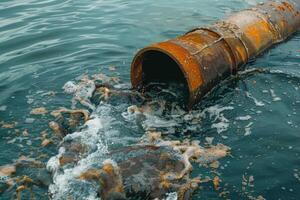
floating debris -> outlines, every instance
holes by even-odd
[[[219,168],[220,164],[220,162],[219,161],[215,161],[213,162],[208,166],[210,167],[214,169],[215,169]]]
[[[84,76],[79,83],[76,83],[72,81],[68,81],[63,87],[64,91],[68,94],[73,94],[72,104],[72,108],[76,109],[75,108],[77,103],[78,102],[84,106],[85,106],[93,110],[95,109],[95,106],[91,103],[90,99],[92,96],[96,88],[95,83],[94,81],[89,79],[88,76]]]
[[[33,158],[30,158],[26,156],[23,155],[21,156],[17,159],[15,164],[17,168],[18,167],[28,167],[41,168],[45,168],[45,164],[40,161],[37,160]]]
[[[98,74],[96,74],[92,75],[93,81],[101,81],[102,83],[111,84],[109,83],[113,84],[121,82],[120,81],[119,77],[110,77],[104,74],[100,73]]]
[[[44,107],[38,107],[40,108],[35,108],[31,110],[30,114],[35,115],[43,115],[48,113],[47,109]]]
[[[15,124],[4,124],[3,123],[2,128],[10,129],[13,129],[15,126]]]
[[[95,97],[99,96],[98,100],[95,101],[98,103],[100,99],[106,101],[113,95],[117,95],[122,98],[127,97],[128,99],[132,99],[141,98],[141,94],[117,90],[114,86],[121,81],[120,80],[119,77],[109,77],[105,75],[100,73],[101,74],[94,74],[91,79],[86,75],[80,78],[79,82],[69,81],[63,86],[64,91],[68,94],[73,94],[72,103],[72,109],[76,109],[76,106],[78,102],[83,106],[91,110],[95,110],[95,106],[91,100],[95,100]]]
[[[66,82],[64,86],[63,87],[63,88],[65,92],[65,93],[70,94],[72,94],[76,92],[77,91],[77,87],[75,82],[73,81],[70,81]]]
[[[213,182],[214,188],[215,190],[219,190],[221,180],[220,179],[218,176],[216,176],[213,178]]]
[[[48,139],[44,139],[41,144],[44,148],[45,147],[52,143],[52,140]]]
[[[5,166],[0,166],[0,176],[10,176],[14,173],[16,172],[16,167],[13,165],[3,165]]]
[[[64,108],[63,107],[57,110],[52,111],[50,114],[54,117],[59,118],[63,118],[63,114],[66,113],[71,115],[72,116],[77,115],[75,114],[79,114],[83,115],[85,123],[88,119],[89,121],[89,115],[90,115],[88,110],[80,109],[75,109],[75,110]]]
[[[73,132],[76,131],[77,128],[82,125],[89,120],[89,116],[90,114],[88,110],[82,109],[74,109],[60,108],[57,110],[55,110],[51,112],[51,116],[55,117],[55,121],[49,122],[49,126],[53,131],[55,133],[58,135],[62,135],[63,136]]]
[[[2,123],[2,128],[8,129],[12,129],[15,128],[18,123],[16,122],[9,123],[1,122],[0,123],[1,125]]]
[[[54,132],[52,133],[55,133],[55,135],[61,138],[63,137],[64,133],[63,129],[57,122],[51,121],[50,123],[49,121],[49,125],[50,129]]]
[[[100,99],[103,99],[107,101],[109,98],[111,94],[111,91],[106,87],[100,87],[96,89],[98,90],[96,91],[100,91],[99,92],[103,94],[100,96]]]
[[[16,191],[17,199],[21,199],[21,192],[27,189],[31,192],[31,197],[33,197],[32,186],[35,185],[44,185],[48,184],[49,185],[51,181],[51,178],[49,174],[46,170],[45,165],[41,162],[31,158],[29,158],[25,156],[21,156],[20,158],[15,161],[16,162],[10,165],[0,166],[0,178],[5,176],[5,179],[1,178],[0,181],[0,192],[2,192],[9,189],[16,188]],[[30,178],[26,175],[21,178],[22,177],[15,177],[11,178],[12,175],[24,170],[24,169],[28,169],[29,167],[31,171],[34,171],[33,175],[34,179]],[[2,183],[4,179],[4,185],[1,186],[1,182]]]
[[[116,163],[110,160],[106,160],[103,162],[103,166],[101,170],[97,170],[93,169],[89,170],[85,173],[81,174],[79,178],[83,180],[94,180],[102,182],[101,187],[99,193],[100,193],[101,199],[105,200],[112,199],[126,199],[126,195],[125,195],[123,183],[119,168]]]
[[[18,181],[21,185],[17,187],[16,191],[17,195],[17,199],[20,200],[22,199],[22,192],[25,190],[29,190],[30,194],[30,199],[34,199],[34,194],[32,190],[32,185],[33,187],[34,181],[32,179],[27,176],[25,176],[19,181]]]
[[[79,159],[77,155],[73,153],[73,154],[64,153],[64,154],[59,157],[59,166],[63,167],[64,166],[68,164],[75,163],[78,161],[79,161]]]
[[[111,81],[115,83],[119,83],[120,82],[120,78],[118,77],[111,77]]]

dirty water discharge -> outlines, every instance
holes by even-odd
[[[10,1],[0,1],[0,183],[0,199],[173,199],[297,199],[300,195],[300,90],[300,37],[299,32],[286,42],[276,46],[246,66],[245,70],[223,82],[190,111],[184,109],[185,84],[165,83],[154,82],[146,86],[151,92],[140,93],[130,90],[130,61],[137,50],[153,42],[173,38],[196,26],[209,24],[236,11],[255,5],[259,1],[251,0],[236,1],[232,0],[192,1],[172,1],[163,0],[158,3],[153,1],[59,1],[55,0],[41,1],[34,0]]]

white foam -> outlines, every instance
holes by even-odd
[[[221,133],[227,130],[229,126],[229,124],[225,122],[221,122],[217,123],[212,124],[212,126],[210,127],[215,128],[216,128],[218,133],[220,134]]]
[[[78,88],[78,87],[74,81],[68,81],[68,83],[67,81],[63,87],[64,91],[64,92],[68,94],[72,94],[75,93]]]
[[[216,122],[211,125],[212,128],[216,128],[219,134],[227,130],[229,126],[229,121],[224,115],[222,112],[226,110],[231,110],[235,108],[231,106],[228,106],[222,107],[218,105],[214,105],[214,106],[209,107],[204,110],[202,110],[204,111],[200,114],[205,115],[205,113],[208,113],[210,118],[212,119],[212,122]]]
[[[82,131],[75,132],[66,136],[64,139],[64,141],[74,140],[83,144],[86,148],[90,150],[87,155],[82,155],[81,158],[75,166],[69,166],[59,167],[59,158],[65,151],[64,147],[60,147],[59,154],[51,158],[50,159],[47,164],[47,168],[53,175],[53,184],[50,185],[49,190],[54,199],[62,199],[69,195],[73,196],[74,198],[89,199],[99,199],[97,196],[97,192],[98,188],[90,186],[88,182],[82,182],[77,179],[80,175],[82,173],[96,164],[101,164],[101,162],[105,160],[104,155],[108,153],[108,149],[106,139],[107,137],[106,132],[112,128],[113,120],[110,113],[110,107],[107,105],[100,105],[94,112],[91,116],[92,119],[86,122],[85,127]],[[88,190],[84,192],[80,192],[81,189]],[[113,161],[105,161],[109,162],[113,163]]]
[[[127,107],[127,111],[122,113],[122,115],[127,121],[134,122],[142,119],[141,126],[146,130],[151,130],[159,128],[166,128],[168,133],[173,133],[175,127],[180,127],[184,124],[188,124],[187,127],[182,129],[182,131],[187,130],[194,130],[192,131],[198,130],[201,126],[201,121],[208,116],[213,123],[212,123],[211,127],[217,129],[217,133],[221,133],[227,130],[229,126],[229,120],[225,117],[223,112],[227,110],[231,110],[235,108],[231,106],[226,106],[224,107],[217,105],[212,106],[207,108],[202,111],[196,110],[189,112],[184,111],[181,109],[174,107],[171,111],[167,116],[164,116],[160,113],[163,113],[163,108],[159,108],[158,110],[155,110],[139,108],[136,105]]]
[[[251,127],[253,124],[253,122],[251,122],[245,126],[245,131],[244,136],[247,136],[251,134],[252,132],[251,131]]]
[[[142,116],[145,118],[142,122],[142,127],[146,130],[148,130],[154,128],[168,128],[176,126],[178,126],[178,122],[173,119],[167,120],[162,117],[163,116],[157,115],[155,114],[161,111],[159,111],[155,112],[143,111],[135,105],[128,107],[126,112],[123,112],[122,115],[127,121],[134,121]]]
[[[143,129],[144,127],[146,131],[149,127],[154,128],[166,128],[171,127],[178,126],[178,123],[174,120],[167,120],[160,118],[160,117],[149,114],[146,114],[146,119],[143,123]]]
[[[210,107],[209,107],[204,110],[203,109],[203,113],[208,112],[210,116],[210,118],[215,117],[215,121],[216,120],[219,118],[220,118],[222,112],[226,110],[232,110],[235,108],[231,106],[226,106],[222,107],[219,105],[215,105]]]
[[[58,159],[63,152],[64,152],[64,148],[62,146],[59,150],[59,154],[50,158],[47,163],[47,166],[46,167],[49,172],[55,173],[59,168],[59,159]]]
[[[178,198],[178,196],[176,192],[172,192],[174,193],[168,193],[166,194],[167,198],[166,196],[165,200],[177,200]]]
[[[254,97],[248,92],[246,92],[246,96],[254,101],[255,105],[261,107],[265,105],[263,102],[258,100]]]
[[[95,109],[94,105],[90,102],[90,98],[92,97],[93,93],[95,90],[96,89],[95,82],[87,78],[78,83],[73,82],[75,81],[67,81],[63,87],[65,93],[69,94],[73,94],[72,104],[72,108],[75,108],[77,103],[78,102],[87,107],[93,110]]]
[[[246,121],[252,118],[250,115],[245,115],[247,116],[241,116],[234,118],[237,120],[242,121]]]
[[[282,99],[276,95],[274,90],[272,89],[270,89],[270,92],[273,99],[273,101],[279,101]]]

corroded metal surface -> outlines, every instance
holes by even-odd
[[[168,76],[175,72],[166,67],[166,61],[163,66],[159,66],[155,56],[149,56],[149,52],[163,54],[178,64],[171,67],[179,67],[187,84],[189,92],[188,105],[190,107],[223,79],[236,72],[239,68],[271,46],[286,39],[300,27],[300,0],[286,0],[284,1],[270,1],[260,4],[256,7],[239,12],[224,20],[222,20],[208,27],[201,27],[190,31],[184,35],[168,41],[154,44],[139,51],[133,60],[131,68],[131,80],[133,88],[138,89],[151,82],[154,75],[164,73]],[[152,66],[146,66],[145,61],[151,65],[151,61],[155,61]],[[154,72],[148,73],[151,69],[145,69],[151,67]],[[163,79],[163,75],[159,75],[160,79]],[[163,70],[164,66],[167,70]]]

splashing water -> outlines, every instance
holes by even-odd
[[[179,103],[175,101],[170,102],[168,98],[163,98],[162,93],[169,96],[173,96],[173,99],[179,98],[175,92],[178,88],[173,85],[168,89],[164,84],[162,88],[157,87],[155,92],[161,90],[159,98],[153,98],[150,93],[146,94],[151,98],[140,106],[134,105],[127,107],[122,106],[116,107],[102,101],[96,106],[92,105],[82,104],[93,110],[90,118],[81,129],[83,130],[66,135],[63,139],[62,146],[59,150],[59,154],[53,157],[48,161],[47,168],[53,175],[53,184],[50,185],[49,191],[53,199],[60,199],[67,196],[74,198],[96,199],[99,197],[98,188],[88,182],[83,182],[77,178],[87,171],[92,168],[100,168],[107,159],[115,159],[109,155],[116,145],[118,147],[129,145],[140,140],[146,136],[143,134],[135,138],[130,135],[126,136],[122,131],[127,123],[131,124],[131,130],[136,129],[141,132],[152,132],[161,131],[165,136],[172,135],[176,132],[182,132],[173,128],[181,129],[182,124],[189,124],[189,129],[196,130],[201,128],[201,119],[207,116],[213,121],[212,128],[216,128],[218,133],[226,131],[229,125],[228,121],[224,116],[223,111],[232,110],[231,106],[226,107],[214,106],[209,107],[200,112],[195,110],[189,113],[182,108]],[[74,106],[74,100],[78,100],[78,94],[89,92],[89,94],[95,94],[92,90],[96,91],[95,85],[89,80],[85,77],[84,81],[80,81],[78,84],[74,82],[67,82],[64,87],[65,93],[74,94],[72,106]],[[69,145],[79,144],[85,150],[76,156],[78,157],[75,163],[64,163],[68,154],[70,147]],[[119,86],[105,90],[100,88],[100,99],[108,101],[114,92],[118,95],[123,91],[115,92]],[[201,162],[208,163],[213,161],[218,157],[216,153],[216,158],[213,158],[211,154],[206,158],[203,157]],[[166,194],[166,199],[177,199],[177,192]],[[163,142],[155,144],[159,146],[173,143]],[[92,97],[88,96],[84,101],[89,103]],[[109,97],[104,97],[105,93],[110,93]],[[184,162],[189,162],[189,155]],[[122,138],[121,141],[115,138]],[[181,173],[186,174],[185,170]],[[190,171],[189,167],[185,169]]]

